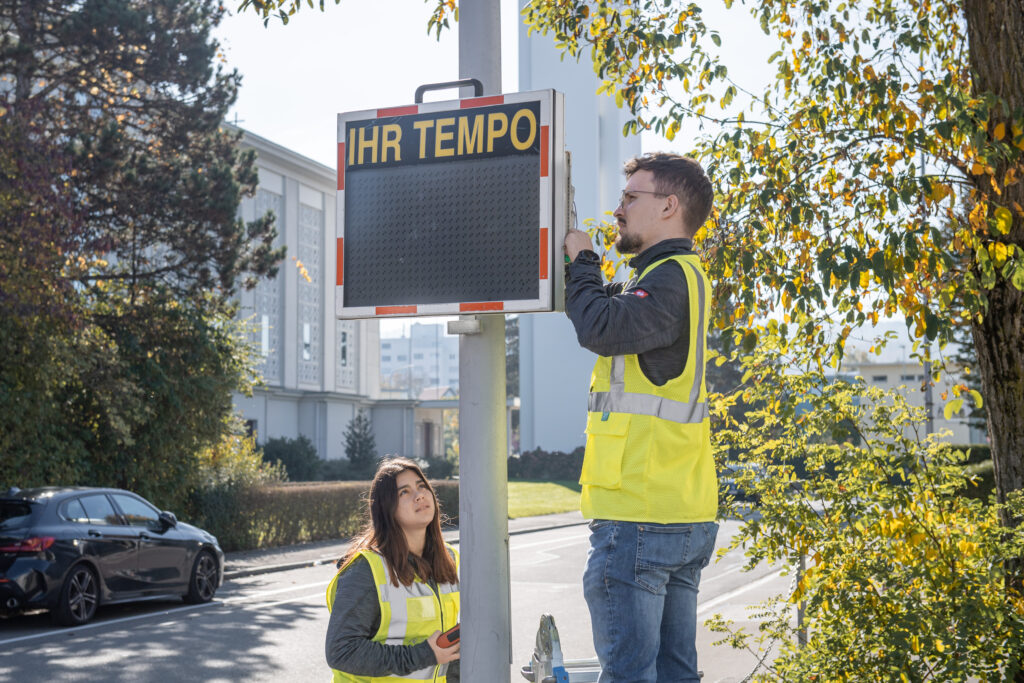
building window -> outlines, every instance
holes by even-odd
[[[423,354],[421,353],[417,353],[413,354],[413,359],[416,360],[422,360],[423,358]]]
[[[246,435],[250,438],[256,437],[258,430],[258,421],[254,419],[250,419],[245,421]]]
[[[887,375],[876,375],[871,377],[872,382],[879,383],[887,383],[888,379]]]
[[[302,355],[303,360],[309,361],[312,357],[311,327],[309,323],[303,323],[303,330]]]
[[[270,348],[270,324],[269,315],[263,314],[261,317],[261,356],[265,358],[269,356]]]
[[[391,348],[391,344],[388,342],[384,342],[386,343],[382,343],[382,348],[388,350]]]
[[[900,380],[903,381],[911,381],[915,380],[915,375],[911,374],[904,374],[900,376]]]
[[[391,360],[391,356],[382,356],[381,358],[382,362],[390,362]]]
[[[407,356],[403,355],[398,355],[397,358],[398,361],[405,361],[407,360]]]

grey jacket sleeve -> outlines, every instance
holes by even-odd
[[[566,291],[566,313],[574,325],[580,345],[601,356],[638,354],[670,346],[687,331],[689,305],[685,278],[676,262],[670,261],[658,266],[645,277],[640,288],[633,279],[623,287],[604,286],[598,258],[584,258],[585,251],[567,267]]]
[[[339,577],[337,591],[328,626],[325,647],[327,664],[333,669],[360,676],[404,675],[423,668],[436,665],[436,659],[427,641],[410,646],[378,643],[371,640],[380,626],[380,609],[371,568],[364,558],[357,558],[349,568]]]

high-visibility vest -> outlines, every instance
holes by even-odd
[[[382,556],[374,551],[366,549],[357,553],[367,560],[372,571],[380,607],[380,626],[371,640],[392,645],[415,645],[425,640],[435,631],[449,629],[459,621],[460,603],[458,583],[437,583],[437,593],[426,583],[417,579],[409,586],[391,584],[391,572]],[[332,669],[334,683],[373,683],[389,681],[430,681],[434,683],[446,683],[447,664],[427,667],[402,676],[358,676]],[[329,611],[333,607],[339,578],[351,562],[342,568],[328,584],[326,596]],[[459,553],[446,543],[444,548],[453,553],[457,569],[459,565]]]
[[[709,419],[704,378],[708,320],[710,313],[710,284],[696,255],[676,255],[653,263],[642,272],[638,281],[667,260],[675,260],[682,268],[689,291],[689,344],[684,372],[660,386],[652,384],[641,370],[637,354],[598,358],[592,374],[588,410],[586,450],[580,480],[582,486],[581,509],[585,518],[657,523],[712,522],[717,516],[717,481],[711,449]]]

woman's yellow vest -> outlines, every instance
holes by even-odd
[[[357,553],[367,560],[372,571],[380,607],[380,625],[372,641],[393,645],[415,645],[425,640],[435,631],[449,629],[459,621],[460,603],[458,584],[437,584],[437,593],[426,583],[416,579],[411,586],[392,585],[390,570],[381,555],[371,550],[364,550]],[[431,666],[402,676],[355,676],[332,668],[334,682],[357,683],[373,683],[391,681],[426,681],[445,683],[448,664]],[[336,595],[338,578],[351,564],[351,560],[328,584],[326,596],[328,610],[332,609]],[[458,569],[459,553],[446,543],[446,547],[453,555]]]
[[[687,281],[689,296],[689,337],[688,354],[683,373],[659,387],[649,381],[640,368],[637,355],[599,357],[592,373],[588,411],[586,448],[580,482],[582,486],[581,507],[584,517],[638,522],[671,523],[714,521],[717,514],[717,481],[711,449],[709,420],[704,379],[710,284],[696,255],[678,255],[655,262],[641,273],[639,282],[655,268],[671,259],[679,263]]]

